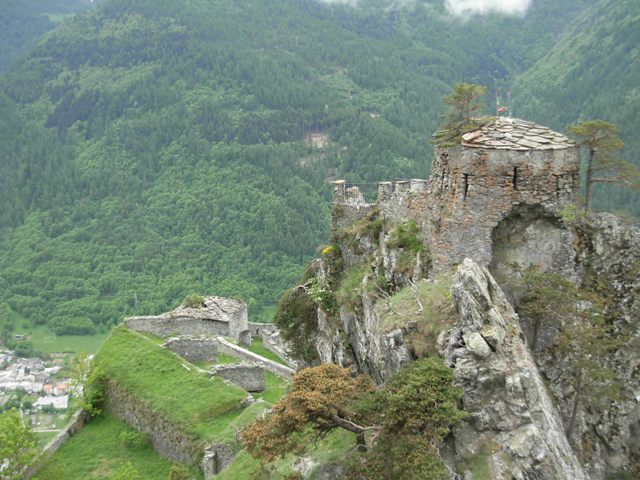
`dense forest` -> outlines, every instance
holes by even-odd
[[[487,114],[492,112],[496,94],[505,95],[514,83],[519,114],[559,128],[587,114],[634,123],[640,119],[606,115],[627,102],[613,86],[605,92],[608,110],[582,110],[572,103],[578,95],[569,83],[552,85],[557,79],[535,73],[567,66],[555,66],[583,21],[618,23],[617,9],[607,9],[607,1],[585,0],[571,2],[535,1],[525,17],[499,15],[453,18],[441,2],[393,4],[384,0],[361,0],[356,7],[313,0],[180,0],[106,0],[67,19],[36,42],[35,38],[50,27],[33,27],[28,54],[21,46],[2,58],[7,70],[0,79],[0,321],[11,325],[13,317],[48,326],[57,333],[91,333],[120,321],[124,315],[159,312],[176,305],[189,292],[242,297],[248,301],[252,318],[267,318],[280,293],[292,284],[326,237],[331,178],[362,182],[427,176],[433,149],[430,139],[438,124],[443,97],[457,80],[479,83],[489,87]],[[586,71],[599,59],[586,48],[570,55]],[[638,195],[614,206],[640,213]],[[607,30],[592,29],[587,41],[600,43]],[[637,18],[630,13],[622,19],[631,31],[637,32]],[[554,117],[543,101],[563,109],[565,116]],[[628,68],[628,82],[638,78],[636,66]],[[624,126],[627,143],[635,130]],[[10,10],[16,22],[25,11]],[[20,43],[16,32],[8,46]],[[613,63],[629,60],[608,58]]]

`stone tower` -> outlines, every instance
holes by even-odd
[[[425,238],[430,245],[436,271],[462,262],[467,256],[482,265],[517,262],[523,266],[535,264],[544,269],[562,270],[568,260],[563,244],[568,233],[559,220],[559,211],[568,205],[575,204],[579,190],[579,154],[577,146],[565,136],[542,126],[522,120],[501,117],[478,130],[464,135],[459,146],[437,149],[429,178],[427,210],[422,227]]]

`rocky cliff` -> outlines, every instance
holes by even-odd
[[[423,356],[440,355],[454,371],[455,381],[464,389],[463,406],[471,417],[453,433],[449,450],[442,452],[452,470],[469,480],[489,478],[506,479],[640,479],[640,230],[610,214],[585,215],[576,207],[579,191],[579,151],[565,136],[521,119],[498,119],[477,131],[463,136],[462,144],[437,150],[428,180],[380,182],[377,201],[368,203],[357,186],[335,181],[329,246],[312,266],[313,276],[299,287],[317,304],[316,332],[308,337],[322,362],[334,362],[368,374],[381,384],[406,363]]]

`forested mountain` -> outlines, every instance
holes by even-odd
[[[514,94],[516,101],[517,114],[543,123],[561,130],[569,124],[582,120],[600,118],[618,125],[626,145],[622,156],[640,166],[640,3],[636,0],[603,0],[584,12],[569,28],[555,47],[515,82]],[[595,193],[597,207],[609,210],[624,209],[640,217],[640,196],[637,192],[598,185]]]
[[[91,0],[0,0],[0,73],[6,71],[10,66],[20,55],[28,53],[37,43],[39,39],[43,34],[52,29],[63,20],[86,8],[92,4]]]
[[[596,0],[557,3],[551,0],[536,0],[525,18],[498,15],[460,19],[451,16],[440,2],[392,8],[383,0],[360,1],[358,8],[307,0],[223,0],[141,1],[105,0],[100,6],[68,20],[46,36],[27,57],[3,76],[0,86],[0,205],[0,269],[0,304],[34,322],[47,323],[58,332],[92,332],[96,325],[112,325],[126,314],[159,312],[173,306],[191,291],[243,297],[250,302],[252,315],[275,303],[279,293],[294,282],[303,265],[325,238],[330,187],[324,181],[338,176],[361,182],[426,176],[432,152],[429,139],[437,126],[442,97],[453,83],[461,80],[487,84],[493,97],[495,89],[507,90],[514,76],[528,69],[554,46],[566,25]]]

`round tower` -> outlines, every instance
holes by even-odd
[[[429,212],[424,227],[432,245],[432,256],[437,270],[459,263],[467,257],[488,267],[497,251],[517,250],[528,258],[522,264],[539,264],[544,269],[560,263],[561,249],[556,243],[565,230],[559,220],[559,211],[568,205],[576,203],[579,190],[579,152],[575,143],[562,134],[524,120],[500,117],[477,130],[463,135],[460,145],[449,148],[437,148],[429,179]],[[511,258],[502,260],[519,260]]]

